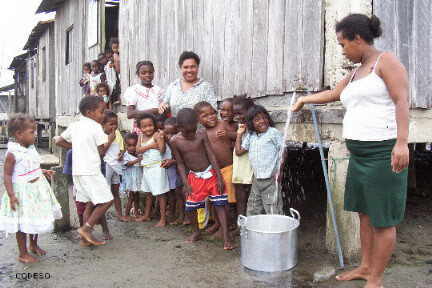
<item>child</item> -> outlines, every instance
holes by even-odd
[[[173,158],[172,151],[168,143],[172,137],[178,133],[175,116],[165,120],[164,125],[164,130],[165,140],[167,144],[163,162],[162,161],[161,167],[166,168],[167,170],[169,185],[170,189],[169,198],[170,215],[175,216],[177,206],[179,206],[179,214],[178,218],[169,224],[182,224],[184,220],[184,197],[182,192],[179,188],[181,185],[181,181],[178,176],[177,171],[176,160]]]
[[[80,227],[84,225],[83,215],[87,204],[85,202],[81,202],[76,200],[76,190],[73,185],[72,166],[72,149],[69,149],[66,154],[63,171],[63,175],[64,174],[68,176],[68,192],[72,194],[74,199],[78,217]],[[113,240],[109,230],[105,215],[104,215],[97,224],[101,225],[105,241],[106,240]],[[91,246],[88,242],[81,238],[80,242],[80,246],[84,247]],[[102,173],[104,173],[102,170],[101,168]]]
[[[122,171],[122,164],[120,161],[123,155],[124,147],[123,139],[120,132],[118,130],[118,119],[117,115],[113,112],[109,110],[105,110],[104,115],[104,119],[102,125],[104,132],[108,135],[110,135],[108,145],[109,147],[106,152],[103,159],[105,163],[105,177],[108,184],[111,188],[112,193],[114,198],[114,206],[116,211],[116,215],[120,221],[127,221],[128,217],[122,216],[122,211],[121,202],[119,194],[120,178]]]
[[[207,197],[214,206],[222,228],[224,241],[224,250],[230,250],[234,248],[229,238],[225,208],[227,201],[227,196],[224,192],[224,183],[219,167],[218,162],[213,152],[206,133],[201,132],[197,132],[198,121],[196,112],[189,108],[182,108],[177,115],[177,123],[180,133],[171,139],[170,142],[177,164],[180,175],[184,184],[183,188],[186,198],[186,212],[192,213],[191,218],[194,225],[194,232],[188,239],[189,243],[200,239],[200,232],[196,213],[196,209],[204,207]],[[190,172],[186,176],[186,169]]]
[[[27,248],[26,239],[28,233],[30,242],[29,249],[31,252],[39,256],[45,255],[46,251],[42,250],[38,245],[38,234],[50,232],[54,229],[54,220],[62,218],[61,208],[52,191],[50,185],[44,176],[51,177],[55,172],[51,170],[45,170],[40,168],[40,157],[34,146],[35,140],[36,122],[29,116],[22,114],[16,114],[11,116],[8,122],[8,133],[14,140],[9,141],[4,164],[4,184],[7,192],[3,195],[0,208],[0,230],[10,233],[16,233],[16,237],[19,251],[19,255],[18,260],[23,263],[33,263],[39,260],[29,254]]]
[[[120,73],[120,65],[119,46],[119,42],[118,38],[111,38],[109,44],[109,46],[112,52],[112,56],[115,70],[117,73]]]
[[[220,106],[220,118],[224,121],[235,131],[236,131],[236,123],[234,122],[233,103],[233,98],[227,98],[223,100]]]
[[[100,155],[104,155],[109,146],[108,141],[113,142],[115,134],[112,134],[108,137],[103,130],[101,124],[104,118],[105,103],[102,98],[95,96],[88,96],[81,99],[79,107],[82,116],[79,121],[71,123],[69,127],[62,133],[60,137],[56,137],[55,141],[57,145],[66,148],[73,146],[73,181],[77,191],[76,200],[87,203],[83,218],[84,225],[79,228],[78,232],[84,241],[97,246],[106,244],[106,242],[95,239],[92,233],[93,226],[101,220],[113,202],[113,198],[110,188],[101,172],[101,162]]]
[[[109,101],[110,89],[107,83],[102,82],[102,83],[97,84],[96,88],[96,92],[97,96],[102,97],[108,108],[110,108],[111,104]]]
[[[94,60],[93,62],[92,60],[91,67],[92,71],[90,75],[90,79],[89,83],[90,87],[90,95],[93,96],[98,96],[96,90],[97,85],[100,83],[105,82],[106,78],[105,75],[101,69],[101,67],[100,63],[96,60]]]
[[[259,105],[250,108],[247,113],[247,125],[248,131],[247,135],[243,138],[246,128],[244,124],[240,124],[237,134],[235,149],[236,154],[239,156],[249,151],[248,155],[254,174],[251,192],[247,205],[247,216],[272,213],[277,214],[282,214],[282,205],[280,189],[276,192],[276,181],[275,176],[279,167],[278,155],[283,147],[283,138],[281,133],[276,129],[269,114],[265,108]],[[277,200],[274,193],[278,194]]]
[[[106,49],[105,54],[105,58],[107,61],[105,65],[103,66],[106,78],[106,81],[109,87],[110,94],[111,93],[112,93],[116,85],[117,81],[118,78],[117,73],[114,68],[114,66],[112,58],[113,54],[111,50],[112,49]],[[110,103],[114,102],[116,101],[110,101]],[[107,95],[111,97],[111,94]]]
[[[142,169],[140,166],[140,162],[142,161],[142,157],[138,156],[136,152],[136,148],[138,139],[138,135],[135,133],[128,133],[125,137],[126,151],[123,156],[123,180],[122,184],[123,186],[123,190],[128,192],[128,201],[126,205],[126,209],[125,214],[128,217],[132,208],[134,212],[135,216],[138,216],[139,206],[139,196],[138,191],[141,191]]]
[[[83,97],[84,96],[89,96],[90,94],[90,86],[91,68],[91,63],[87,63],[83,64],[83,75],[79,83],[82,88]]]
[[[235,184],[237,205],[237,211],[239,215],[246,215],[247,204],[249,196],[250,187],[252,183],[253,172],[250,163],[247,153],[239,156],[234,152],[233,159],[233,178],[232,182]],[[254,104],[252,100],[248,98],[244,95],[234,96],[233,101],[233,108],[234,120],[240,125],[246,123],[246,116],[248,109],[254,106]]]
[[[160,207],[160,220],[154,227],[162,227],[166,226],[166,215],[167,197],[166,193],[170,191],[169,187],[167,173],[166,169],[162,168],[161,165],[166,147],[163,131],[157,131],[155,117],[151,114],[143,114],[137,121],[138,126],[141,130],[142,134],[139,136],[136,150],[138,154],[143,154],[143,159],[141,163],[143,167],[143,176],[141,184],[141,190],[147,194],[144,215],[136,219],[136,221],[146,221],[150,220],[152,200],[152,195],[157,197],[157,201]]]
[[[199,123],[205,127],[207,135],[219,166],[224,182],[225,191],[228,196],[228,203],[235,203],[235,189],[232,183],[233,159],[233,143],[236,138],[236,133],[229,125],[227,121],[218,120],[217,115],[217,111],[212,107],[210,103],[204,101],[198,103],[194,106],[194,110],[198,115]],[[220,225],[216,222],[217,224],[207,230],[210,233],[216,232]]]
[[[128,118],[132,118],[136,119],[144,114],[150,113],[155,115],[158,114],[158,109],[162,101],[163,91],[160,87],[153,85],[154,73],[155,70],[152,62],[148,61],[139,61],[136,66],[136,75],[139,77],[140,83],[139,83],[127,88],[124,96],[127,102],[128,110],[127,114]],[[137,128],[136,121],[134,121],[134,125],[133,132],[137,132],[138,136],[141,132],[139,128]]]

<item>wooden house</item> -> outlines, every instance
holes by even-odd
[[[13,59],[8,69],[13,70],[14,72],[14,94],[10,101],[11,113],[28,113],[28,101],[29,87],[27,65],[27,58],[32,57],[34,52],[30,51],[16,56]]]
[[[79,82],[82,76],[82,67],[84,63],[96,59],[99,53],[103,52],[109,39],[117,36],[117,23],[118,19],[115,17],[118,5],[117,1],[91,0],[43,0],[38,8],[36,13],[50,12],[56,11],[55,23],[54,42],[54,51],[53,56],[56,64],[54,72],[55,76],[55,87],[56,103],[55,108],[57,121],[60,121],[60,126],[63,121],[69,122],[70,117],[75,116],[78,112],[78,106],[79,102],[82,97],[82,92]]]

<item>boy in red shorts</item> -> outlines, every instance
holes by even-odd
[[[180,133],[171,138],[170,143],[177,163],[177,167],[184,184],[183,189],[186,196],[186,212],[193,214],[188,218],[193,220],[194,233],[188,238],[188,242],[193,242],[199,240],[201,235],[198,225],[196,210],[205,206],[205,201],[208,198],[214,207],[222,229],[224,241],[224,250],[231,250],[234,248],[229,237],[227,223],[227,217],[224,206],[227,205],[227,196],[224,192],[224,182],[216,159],[209,142],[206,132],[204,131],[197,132],[198,117],[195,111],[189,108],[184,108],[179,111],[177,115],[177,123]],[[185,173],[188,168],[189,174]]]

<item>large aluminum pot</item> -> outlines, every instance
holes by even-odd
[[[275,215],[258,215],[246,217],[240,214],[238,218],[238,223],[241,228],[241,264],[248,268],[256,271],[271,272],[288,270],[293,268],[297,263],[297,234],[297,230],[300,224],[300,214],[294,209],[290,207],[290,212],[291,216]]]

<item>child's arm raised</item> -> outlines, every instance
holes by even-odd
[[[219,189],[219,193],[222,195],[224,191],[224,183],[220,170],[217,160],[214,153],[212,149],[208,138],[207,133],[202,133],[203,141],[209,161],[213,168],[216,172],[218,189]]]
[[[108,142],[104,144],[98,146],[98,149],[101,156],[104,156],[108,150],[111,145],[114,141],[116,137],[115,131],[114,131],[108,135]]]
[[[53,140],[55,145],[61,147],[65,149],[70,149],[72,148],[72,144],[71,143],[66,141],[62,136],[56,136],[52,138],[54,139]]]
[[[136,153],[141,154],[147,151],[147,150],[154,149],[159,149],[159,145],[156,141],[153,143],[152,144],[143,146],[142,143],[142,136],[140,136],[137,143],[136,149]]]
[[[246,128],[245,124],[239,124],[239,127],[237,131],[237,135],[235,145],[235,152],[237,156],[240,156],[246,153],[247,151],[247,150],[242,148],[242,138],[245,132],[246,132]]]
[[[7,153],[6,158],[4,164],[4,184],[8,195],[11,208],[14,212],[16,209],[16,205],[18,205],[19,204],[17,199],[13,190],[12,177],[14,169],[15,163],[15,158],[13,154],[11,153]]]
[[[133,166],[138,163],[142,161],[142,157],[138,157],[137,159],[130,161],[129,161],[124,165],[129,166],[127,167]]]
[[[183,191],[186,196],[186,197],[190,195],[192,191],[191,187],[189,185],[186,174],[186,168],[182,156],[177,147],[174,139],[173,139],[169,142],[171,145],[172,151],[177,162],[177,168],[183,183]]]
[[[155,142],[158,144],[158,148],[157,148],[160,152],[161,154],[165,153],[166,149],[165,140],[165,136],[163,132],[164,131],[157,131],[154,137],[155,138]]]

